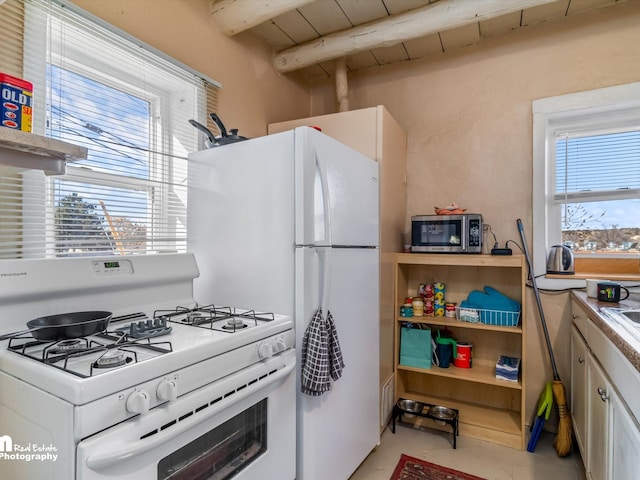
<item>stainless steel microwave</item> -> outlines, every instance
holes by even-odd
[[[483,223],[481,214],[456,214],[454,215],[430,215],[412,216],[412,236],[411,251],[421,253],[482,253]]]

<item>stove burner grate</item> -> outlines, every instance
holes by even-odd
[[[149,336],[142,338],[129,338],[127,334],[119,331],[106,331],[94,336],[106,340],[100,341],[86,337],[52,342],[42,341],[37,341],[30,335],[15,337],[9,341],[8,349],[20,355],[48,365],[83,378],[94,376],[94,369],[104,369],[120,367],[138,362],[138,355],[134,348],[153,351],[159,354],[164,354],[172,352],[173,348],[170,341],[152,341]],[[91,361],[87,374],[70,365],[73,360],[90,355],[98,355],[97,359]]]
[[[177,323],[203,328],[232,333],[239,331],[252,326],[257,326],[261,322],[266,322],[273,321],[276,316],[272,313],[260,313],[253,310],[249,310],[245,311],[229,307],[222,307],[214,305],[200,306],[196,304],[193,308],[177,306],[174,310],[159,310],[154,313],[154,317],[165,318],[170,322]]]

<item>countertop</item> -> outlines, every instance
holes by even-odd
[[[601,302],[594,298],[588,297],[585,291],[573,291],[572,295],[584,308],[593,322],[620,351],[636,370],[640,373],[640,350],[638,342],[620,326],[600,313],[600,308],[605,307],[623,308],[636,309],[640,309],[640,300],[637,295],[631,295],[629,299],[616,303]]]

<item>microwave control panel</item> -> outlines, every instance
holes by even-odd
[[[481,247],[482,231],[482,221],[479,219],[469,219],[469,232],[468,247]]]

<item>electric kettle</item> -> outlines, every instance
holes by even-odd
[[[574,274],[574,261],[572,249],[564,245],[555,245],[550,248],[547,263],[547,274]]]

